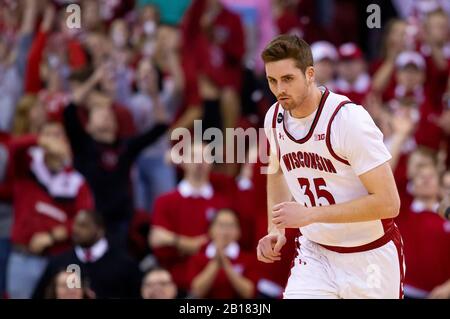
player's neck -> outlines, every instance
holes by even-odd
[[[298,106],[290,111],[290,115],[295,118],[304,118],[310,115],[317,110],[318,107],[320,103],[320,101],[322,97],[322,92],[316,87],[318,86],[311,87],[311,91],[302,103]]]

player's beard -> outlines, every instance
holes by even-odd
[[[287,111],[291,111],[296,108],[301,106],[305,100],[307,96],[307,94],[303,94],[303,95],[297,97],[297,99],[295,99],[291,96],[289,96],[287,100],[281,100],[280,103],[283,109]]]

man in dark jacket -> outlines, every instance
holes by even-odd
[[[100,299],[105,298],[139,298],[140,294],[140,283],[142,275],[137,265],[126,253],[111,246],[105,236],[104,224],[101,215],[95,212],[85,211],[81,211],[74,220],[72,239],[75,247],[67,252],[51,259],[34,293],[33,298],[41,299],[46,297],[51,281],[56,274],[63,270],[71,272],[75,269],[79,269],[80,281],[87,282],[95,297]]]

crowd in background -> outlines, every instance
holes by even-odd
[[[288,242],[282,251],[283,260],[272,264],[257,263],[255,247],[267,230],[266,186],[262,160],[242,164],[172,163],[168,155],[174,142],[169,139],[175,127],[193,130],[194,120],[201,120],[203,132],[208,128],[262,128],[266,111],[275,101],[267,86],[260,52],[276,34],[296,34],[312,45],[316,83],[365,106],[383,133],[385,142],[392,155],[391,164],[402,201],[401,211],[396,220],[403,237],[406,262],[405,296],[411,298],[450,298],[450,222],[436,213],[441,200],[450,197],[450,6],[446,0],[381,0],[382,28],[369,29],[365,1],[335,0],[71,0],[0,0],[0,298],[280,298],[288,277],[298,230],[287,230]],[[80,4],[81,28],[70,28],[73,17],[65,8],[72,3]],[[257,145],[247,145],[247,158],[257,158]],[[193,144],[190,153],[202,157],[202,144]]]

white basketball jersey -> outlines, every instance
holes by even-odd
[[[275,143],[281,168],[288,186],[295,200],[308,207],[330,205],[350,201],[369,194],[348,161],[333,150],[331,134],[338,131],[336,127],[331,125],[338,112],[344,107],[349,108],[361,107],[354,104],[347,97],[333,93],[325,89],[312,124],[307,134],[302,139],[296,139],[287,131],[286,124],[287,112],[277,103],[270,108],[266,116],[271,118],[271,129],[266,128],[266,132],[270,131],[272,136],[268,136],[272,150]],[[353,247],[367,244],[383,236],[389,227],[393,227],[393,220],[389,219],[352,223],[316,223],[300,228],[301,233],[310,240],[317,243],[330,246]],[[387,151],[380,157],[384,162],[389,160]]]

